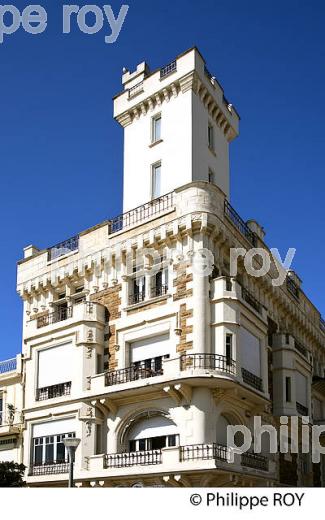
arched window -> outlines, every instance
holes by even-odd
[[[167,447],[177,446],[179,443],[179,434],[176,425],[170,420],[162,416],[156,416],[147,419],[141,420],[132,426],[127,436],[130,452],[161,449]]]

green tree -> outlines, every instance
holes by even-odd
[[[25,486],[25,482],[23,480],[25,470],[25,466],[23,464],[19,464],[12,461],[13,462],[0,462],[0,487],[21,487]]]

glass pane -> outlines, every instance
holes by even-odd
[[[65,460],[65,448],[63,442],[59,442],[57,445],[57,452],[56,461],[59,462],[64,462]]]
[[[54,445],[52,444],[47,444],[45,448],[45,462],[46,464],[53,463],[54,461]]]
[[[38,465],[42,464],[42,460],[43,446],[41,445],[36,445],[34,451],[34,465]]]
[[[152,197],[155,198],[159,197],[161,194],[161,165],[156,165],[158,166],[153,167],[153,171],[152,188]]]
[[[154,119],[154,141],[157,141],[161,139],[161,117]]]

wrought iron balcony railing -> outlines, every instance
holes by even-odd
[[[180,448],[180,461],[199,460],[203,460],[216,459],[228,462],[229,458],[229,452],[228,447],[214,443],[212,444],[198,444],[182,446]]]
[[[134,452],[124,453],[106,454],[104,460],[104,468],[121,468],[139,465],[145,466],[146,465],[156,465],[162,463],[162,452],[159,448],[159,450],[153,450]]]
[[[161,68],[160,71],[160,77],[161,79],[164,78],[173,72],[175,72],[177,69],[177,64],[176,60],[174,60],[167,65]]]
[[[126,368],[113,371],[106,373],[105,378],[105,385],[110,386],[118,384],[122,384],[138,380],[145,379],[157,376],[163,374],[162,361],[162,356],[154,358],[141,362],[134,363],[132,366]]]
[[[54,475],[68,473],[69,471],[69,463],[66,461],[62,462],[61,460],[57,462],[52,462],[39,465],[31,465],[29,469],[29,475],[31,476]]]
[[[263,391],[263,383],[262,379],[244,368],[242,368],[242,376],[244,383],[245,383],[259,391]]]
[[[116,217],[109,221],[109,235],[127,228],[138,224],[154,216],[156,216],[163,212],[173,208],[174,204],[174,193],[171,192],[127,212]]]
[[[17,360],[16,358],[13,358],[3,361],[0,362],[0,374],[3,374],[8,372],[15,371],[17,368]]]
[[[232,375],[236,374],[236,362],[230,358],[226,356],[217,354],[183,354],[180,358],[180,367],[182,371],[188,369],[199,369],[216,370],[224,372]]]
[[[145,291],[140,291],[140,292],[129,295],[128,301],[129,305],[134,305],[145,301]]]
[[[78,249],[79,245],[79,235],[77,235],[56,245],[48,249],[48,252],[49,262]]]
[[[241,455],[241,465],[247,467],[255,469],[264,471],[268,471],[269,469],[269,459],[261,454],[257,454],[252,452],[246,452]]]
[[[158,285],[156,286],[151,288],[151,296],[152,298],[166,295],[168,292],[168,285]]]
[[[37,328],[41,328],[46,326],[60,322],[72,317],[72,307],[70,306],[68,307],[60,307],[55,311],[49,314],[44,315],[37,318]]]
[[[242,287],[241,290],[242,294],[242,298],[253,308],[260,314],[262,313],[262,306],[258,300],[254,297],[252,293],[248,291],[245,287]]]
[[[245,236],[248,241],[255,247],[257,246],[257,237],[255,233],[251,231],[251,230],[227,200],[225,200],[225,204],[224,209],[225,214],[232,222],[237,228],[243,236]]]
[[[305,357],[307,358],[308,356],[308,352],[307,348],[295,339],[294,342],[295,349],[299,352]]]
[[[309,411],[307,407],[298,402],[296,402],[296,407],[297,413],[304,416],[308,416],[308,413]]]
[[[47,400],[63,396],[66,396],[71,394],[71,382],[67,382],[59,384],[58,384],[46,387],[38,388],[36,392],[36,400],[39,401]]]

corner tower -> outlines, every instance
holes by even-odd
[[[125,90],[114,98],[114,117],[124,128],[123,212],[128,211],[188,183],[200,180],[214,183],[229,197],[229,143],[238,135],[239,117],[235,109],[226,99],[219,83],[209,72],[202,56],[195,47],[178,56],[173,62],[151,73],[145,62],[139,64],[135,72],[123,71],[122,83]]]

